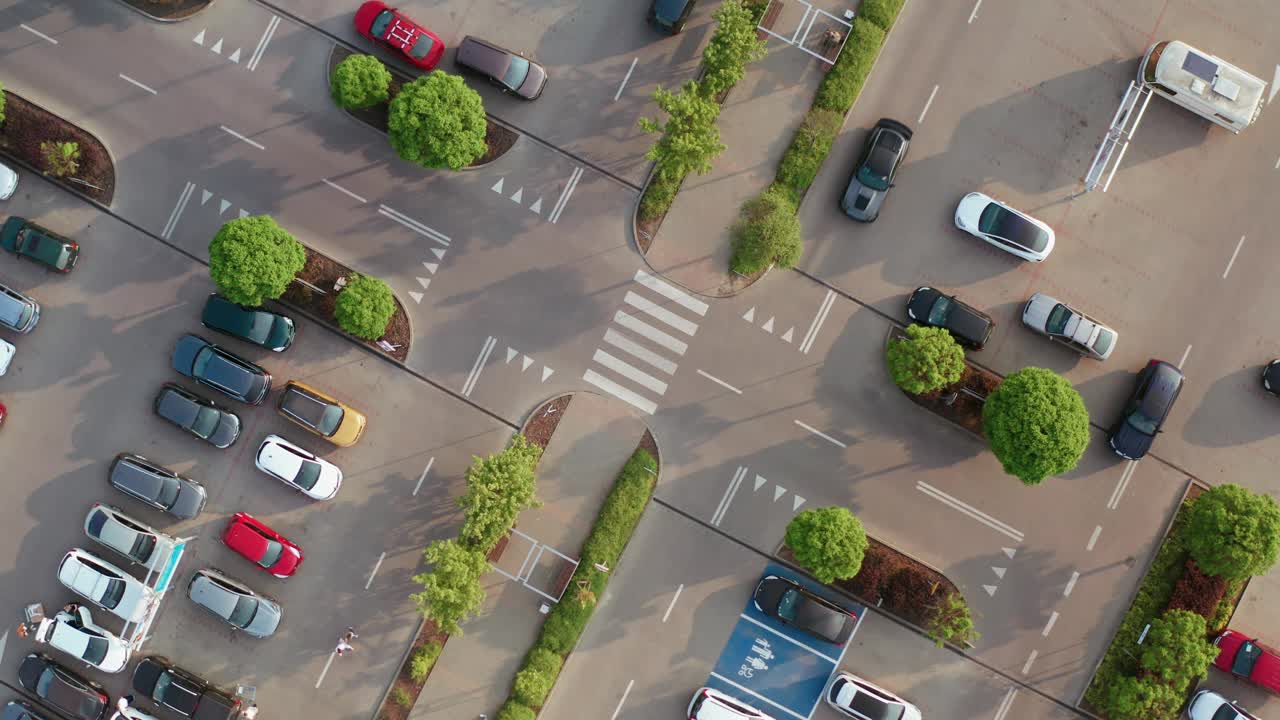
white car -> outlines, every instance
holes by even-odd
[[[70,551],[59,565],[58,578],[61,583],[79,595],[128,622],[138,622],[142,620],[156,595],[155,591],[128,573],[82,549],[77,548]]]
[[[128,645],[120,638],[95,624],[88,608],[77,605],[72,612],[60,611],[53,617],[42,620],[35,634],[35,642],[45,643],[98,669],[108,673],[120,672],[125,668],[129,655]]]
[[[960,202],[955,213],[955,223],[958,228],[975,236],[1002,250],[1028,261],[1041,262],[1049,256],[1055,244],[1055,234],[1048,225],[980,192],[970,192]]]
[[[276,478],[313,499],[328,500],[336,496],[343,478],[341,470],[331,463],[276,435],[269,435],[263,441],[255,458],[255,464],[258,469]]]
[[[1200,690],[1188,705],[1186,712],[1187,717],[1191,720],[1258,720],[1257,717],[1215,692],[1208,690]]]
[[[773,720],[772,717],[725,694],[708,687],[702,687],[694,695],[687,709],[686,716],[691,720]]]
[[[922,720],[922,715],[918,708],[894,694],[854,675],[842,672],[834,676],[824,692],[824,698],[828,705],[845,715],[856,720],[879,720],[883,718],[895,718],[899,720]]]
[[[1114,349],[1118,336],[1115,331],[1081,312],[1043,293],[1036,293],[1027,301],[1022,314],[1022,322],[1033,330],[1067,346],[1076,352],[1101,360],[1107,359]]]
[[[4,164],[0,163],[0,200],[7,200],[13,196],[18,184],[18,176],[16,172]]]
[[[0,377],[6,374],[13,358],[16,353],[16,348],[10,343],[0,338]]]
[[[176,543],[174,539],[129,516],[116,507],[98,503],[91,507],[85,519],[84,530],[89,538],[124,557],[132,563],[139,564],[151,570],[160,570],[172,554]]]

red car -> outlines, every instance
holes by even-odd
[[[407,60],[423,70],[431,70],[436,66],[444,52],[444,44],[438,36],[400,13],[397,9],[388,7],[382,0],[369,0],[361,5],[354,17],[355,28],[361,35],[399,51]]]
[[[0,425],[3,425],[4,419],[5,419],[7,410],[3,403],[0,403]]]
[[[286,578],[294,574],[303,561],[303,553],[299,547],[247,513],[238,512],[232,518],[224,531],[222,538],[225,545],[278,578]]]
[[[1238,632],[1228,629],[1217,636],[1213,642],[1219,649],[1219,654],[1214,663],[1218,668],[1262,687],[1272,692],[1280,693],[1280,652]]]

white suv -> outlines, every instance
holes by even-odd
[[[45,643],[98,669],[108,673],[120,672],[125,668],[129,655],[128,646],[123,640],[95,624],[89,610],[83,606],[75,605],[73,611],[60,611],[53,617],[42,620],[35,634],[35,641]]]
[[[773,720],[773,718],[723,693],[708,687],[703,687],[697,691],[691,701],[686,713],[690,720]]]
[[[72,550],[65,556],[58,569],[58,579],[62,584],[88,600],[128,622],[138,622],[142,620],[150,604],[156,596],[155,591],[131,575],[82,549],[77,548]]]
[[[828,705],[845,715],[856,720],[877,720],[891,717],[903,720],[922,720],[922,715],[918,708],[893,693],[846,672],[842,672],[835,675],[824,693],[824,698]]]

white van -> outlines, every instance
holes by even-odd
[[[1257,119],[1262,109],[1266,87],[1264,81],[1225,61],[1178,41],[1162,41],[1150,46],[1143,58],[1138,69],[1138,82],[1156,91],[1163,97],[1237,134]]]

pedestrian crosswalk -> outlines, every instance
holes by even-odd
[[[658,408],[654,397],[661,398],[668,389],[668,384],[678,367],[678,358],[687,352],[688,344],[684,338],[693,338],[709,308],[706,303],[642,269],[636,272],[634,279],[638,286],[625,292],[623,308],[616,311],[613,321],[603,337],[603,346],[595,349],[592,366],[584,373],[583,380],[650,415]]]

